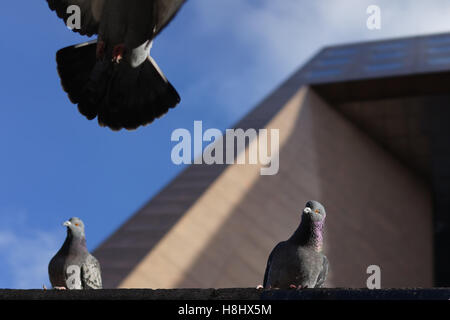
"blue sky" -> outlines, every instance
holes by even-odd
[[[0,288],[38,288],[48,283],[47,263],[64,241],[65,231],[61,223],[74,215],[85,221],[89,249],[93,249],[183,169],[171,163],[170,152],[175,143],[170,141],[172,131],[178,128],[192,129],[194,120],[202,120],[204,128],[226,129],[235,123],[321,47],[329,44],[450,31],[450,3],[446,0],[421,1],[405,0],[400,1],[330,0],[307,1],[297,0],[189,0],[177,17],[155,41],[151,54],[182,97],[181,105],[151,125],[133,132],[113,132],[83,118],[61,88],[56,70],[55,53],[60,48],[88,40],[69,31],[48,7],[45,0],[32,1],[0,1],[0,43],[2,70],[0,80]],[[370,32],[366,27],[366,8],[371,4],[380,5],[382,12],[382,30]]]

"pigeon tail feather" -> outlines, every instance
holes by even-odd
[[[99,104],[98,117],[98,121],[101,126],[107,126],[114,130],[119,130],[123,128],[130,130],[152,123],[155,119],[161,117],[180,102],[180,97],[175,89],[162,73],[154,60],[149,56],[140,66],[132,67],[128,62],[121,62],[118,64],[112,64],[111,76],[108,83],[103,101]]]
[[[96,41],[60,49],[57,54],[58,70],[63,88],[67,92],[72,103],[77,104],[79,110],[87,119],[91,120],[97,117],[100,125],[109,127],[113,130],[120,130],[124,128],[132,131],[140,126],[149,124],[166,113],[180,102],[180,97],[175,89],[163,74],[154,60],[150,56],[139,66],[133,67],[126,61],[115,63],[108,59],[96,60]]]
[[[63,88],[68,94],[70,99],[73,103],[77,103],[80,101],[83,94],[83,90],[90,77],[92,71],[96,64],[96,56],[97,40],[67,47],[58,51],[56,56],[57,68]]]

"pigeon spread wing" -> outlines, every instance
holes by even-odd
[[[96,258],[91,255],[88,255],[85,262],[81,265],[81,278],[82,284],[84,289],[102,289],[102,283],[100,265]]]
[[[328,260],[326,256],[324,254],[323,259],[322,269],[317,279],[317,281],[315,287],[317,288],[321,288],[323,285],[326,279],[328,272]]]
[[[83,35],[91,36],[98,33],[99,25],[103,11],[103,7],[105,0],[47,0],[49,6],[51,10],[56,11],[59,18],[63,19],[66,24],[67,20],[73,14],[72,10],[68,12],[68,8],[73,5],[80,7],[81,18],[81,29],[74,28],[73,31],[77,32]]]

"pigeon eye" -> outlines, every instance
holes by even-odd
[[[321,210],[317,209],[316,208],[315,213],[320,213],[320,211]]]
[[[74,226],[79,227],[79,224],[77,223],[74,224],[76,225]]]

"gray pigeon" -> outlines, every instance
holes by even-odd
[[[48,267],[50,282],[55,289],[102,289],[102,283],[100,265],[96,258],[89,253],[87,249],[84,228],[84,223],[78,218],[74,217],[62,224],[67,227],[67,237],[62,247],[51,260]]]
[[[73,31],[90,36],[97,34],[99,39],[59,50],[56,58],[62,85],[72,102],[78,105],[79,112],[90,120],[96,118],[101,126],[107,126],[114,130],[126,129],[131,130],[150,123],[155,119],[161,117],[180,102],[179,94],[165,77],[155,62],[149,55],[153,40],[172,19],[186,0],[47,0],[50,9],[55,11]],[[73,6],[77,6],[79,10],[80,24],[76,24],[77,12]]]
[[[269,256],[265,273],[263,287],[266,289],[276,288],[281,289],[298,288],[296,289],[322,287],[326,279],[328,271],[328,261],[326,257],[322,252],[323,236],[322,232],[326,215],[324,207],[318,201],[308,201],[303,211],[300,225],[291,237],[286,241],[281,242],[274,248]]]

